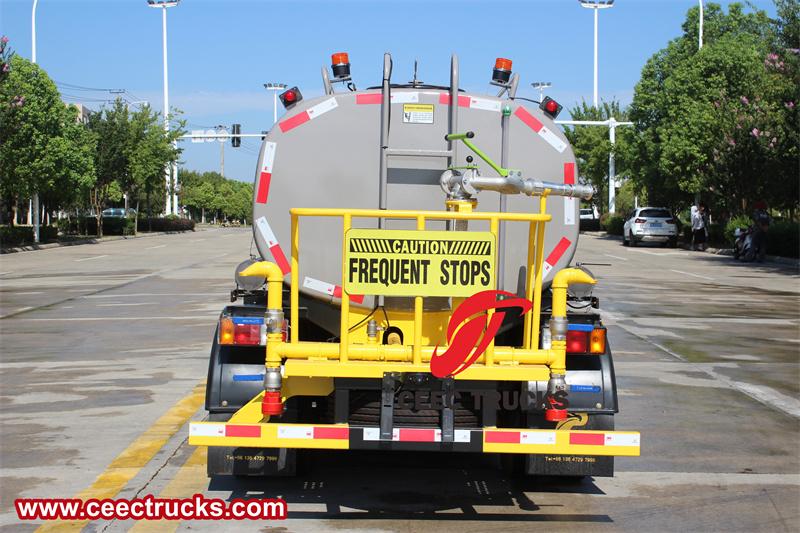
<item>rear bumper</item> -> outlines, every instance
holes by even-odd
[[[640,456],[640,436],[639,432],[615,431],[588,431],[490,428],[456,429],[451,440],[443,438],[442,430],[433,428],[393,428],[392,439],[381,439],[379,427],[364,427],[345,424],[291,424],[269,423],[247,424],[208,422],[195,422],[190,424],[189,444],[194,446],[267,448],[338,449],[448,451],[526,454],[606,456]]]

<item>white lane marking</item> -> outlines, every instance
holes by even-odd
[[[4,272],[0,272],[0,275],[4,275],[12,273],[11,271],[8,271]]]
[[[28,306],[26,307],[19,308],[9,313],[5,314],[7,315],[0,316],[0,319],[4,319],[11,316],[11,315],[15,315],[29,310],[33,309],[33,307]]]
[[[634,249],[628,248],[627,251],[632,252],[651,255],[658,256],[687,256],[690,255],[686,252],[657,252],[639,249]]]
[[[109,307],[130,306],[154,305],[158,304],[155,302],[142,302],[140,303],[115,303],[97,304],[96,307]]]
[[[184,293],[139,293],[117,294],[95,294],[82,296],[81,298],[86,299],[113,298],[142,297],[140,296],[185,296],[190,295],[194,297],[207,296],[219,296],[224,293],[219,292],[211,293],[199,293],[188,291]]]
[[[80,262],[97,259],[108,257],[110,256],[108,255],[100,255],[98,256],[94,256],[86,258],[80,259],[76,259],[73,261],[77,262]]]
[[[606,253],[605,256],[616,259],[624,261],[625,261],[629,260],[626,258]]]
[[[669,269],[673,272],[677,273],[691,276],[711,281],[714,281],[714,278],[688,272],[680,271],[681,270]]]
[[[191,240],[190,242],[202,242],[206,239],[193,239],[195,240]]]
[[[160,320],[205,320],[215,319],[219,313],[214,313],[213,315],[183,316],[158,316],[136,317],[81,317],[59,318],[24,318],[12,319],[17,321],[36,322],[61,322],[84,321],[109,321],[118,320],[122,321],[143,320],[157,321]],[[16,311],[19,312],[26,308]]]
[[[161,244],[163,245],[152,246],[145,249],[151,250],[152,249],[157,249],[162,248],[167,246],[166,244]]]
[[[44,292],[42,291],[35,291],[31,292],[14,292],[11,294],[18,295],[34,295],[41,294]]]

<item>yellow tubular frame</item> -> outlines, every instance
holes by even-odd
[[[532,301],[532,311],[525,316],[523,344],[521,348],[494,345],[493,341],[469,372],[456,376],[465,379],[497,379],[498,375],[509,375],[496,366],[515,366],[520,372],[518,380],[530,380],[532,376],[542,376],[544,367],[549,367],[551,373],[563,373],[565,365],[565,341],[554,340],[551,349],[538,349],[542,290],[544,229],[551,217],[546,211],[546,194],[540,198],[539,213],[473,212],[472,204],[449,202],[447,211],[424,211],[318,208],[291,208],[291,239],[290,342],[283,342],[280,333],[268,334],[266,366],[275,368],[284,361],[296,371],[309,368],[305,365],[291,365],[292,360],[317,360],[325,370],[313,375],[362,377],[376,373],[369,363],[381,362],[394,368],[407,366],[410,371],[417,371],[430,361],[435,347],[422,345],[423,296],[414,297],[413,340],[412,345],[353,344],[349,343],[351,315],[349,294],[343,290],[341,299],[340,338],[338,343],[300,342],[299,305],[300,217],[336,217],[342,219],[342,287],[346,287],[346,234],[355,218],[414,219],[417,230],[425,230],[428,220],[488,221],[491,232],[497,241],[500,222],[527,222],[529,226],[527,264],[526,297]],[[566,288],[571,283],[595,283],[589,275],[579,269],[563,269],[553,279],[553,317],[566,317]],[[268,309],[282,310],[282,294],[283,274],[274,263],[261,262],[250,266],[241,274],[264,276],[268,285]]]

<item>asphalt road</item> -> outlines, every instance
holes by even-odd
[[[618,240],[582,236],[576,261],[609,264],[590,266],[600,282],[597,289],[615,356],[621,406],[616,427],[642,431],[642,457],[617,459],[617,476],[574,483],[510,480],[489,456],[315,452],[302,455],[302,474],[292,479],[207,481],[203,451],[186,445],[187,421],[203,419],[202,398],[209,345],[219,310],[228,300],[234,266],[248,255],[251,234],[245,229],[222,229],[0,256],[0,529],[33,530],[38,524],[17,522],[12,503],[16,497],[141,496],[187,497],[197,492],[216,497],[284,497],[289,505],[289,521],[257,524],[261,531],[519,531],[539,528],[551,530],[700,531],[797,531],[800,525],[800,278],[789,266],[737,264],[727,257],[662,248],[623,248]],[[134,525],[134,530],[219,530],[218,524],[165,522]],[[86,525],[87,530],[125,531],[134,523],[97,522]],[[227,523],[225,529],[253,530],[254,523]]]

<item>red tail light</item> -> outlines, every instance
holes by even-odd
[[[634,221],[634,223],[638,224],[642,224],[646,223],[647,220],[642,218],[636,218]]]
[[[551,119],[555,119],[558,116],[562,109],[562,106],[556,101],[551,98],[546,96],[540,103],[540,109],[546,113]]]
[[[241,345],[260,345],[261,330],[261,326],[256,324],[234,324],[234,344]]]
[[[568,330],[566,338],[566,352],[573,354],[581,354],[589,351],[589,342],[590,332],[586,331],[582,331]]]

